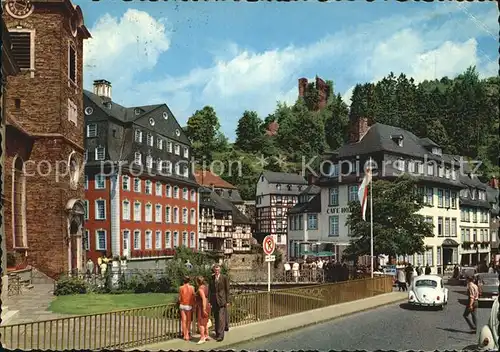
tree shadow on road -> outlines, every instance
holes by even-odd
[[[456,333],[461,333],[470,335],[472,334],[470,330],[462,330],[450,328],[446,328],[436,327],[436,329],[437,329],[449,332]]]

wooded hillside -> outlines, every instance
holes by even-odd
[[[328,81],[331,91],[326,109],[313,111],[320,96],[312,82],[303,98],[299,98],[293,106],[278,103],[275,111],[263,119],[250,109],[244,112],[238,122],[235,144],[230,144],[220,130],[220,125],[215,110],[209,106],[195,112],[188,120],[186,131],[193,144],[193,155],[199,160],[208,163],[216,159],[225,163],[225,170],[220,169],[221,162],[213,163],[215,172],[223,171],[221,177],[238,187],[244,199],[254,199],[257,178],[263,169],[263,163],[258,163],[257,157],[263,155],[268,163],[264,168],[273,171],[297,172],[301,170],[302,160],[316,157],[315,161],[318,165],[322,155],[327,151],[336,149],[346,142],[349,118],[357,116],[371,117],[374,121],[403,128],[422,138],[426,136],[443,147],[443,152],[466,156],[483,162],[480,170],[485,180],[494,175],[499,176],[499,93],[500,77],[480,79],[475,67],[471,67],[455,78],[444,77],[440,80],[426,81],[417,84],[402,73],[397,77],[392,73],[376,83],[357,84],[353,92],[350,109],[334,91],[333,82]],[[236,172],[236,161],[241,161],[243,173],[240,177]],[[228,169],[228,163],[233,163],[232,172]]]

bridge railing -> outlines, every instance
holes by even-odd
[[[177,337],[180,331],[178,307],[174,304],[161,305],[116,311],[99,314],[72,316],[63,318],[0,326],[1,341],[4,348],[25,350],[38,349],[64,350],[69,349],[123,349],[165,341]],[[327,306],[373,296],[381,293],[392,292],[392,279],[388,277],[379,277],[372,279],[365,279],[329,284],[316,285],[266,292],[245,293],[232,296],[229,311],[230,325],[235,326],[293,314]],[[193,330],[197,327],[194,321]]]
[[[304,269],[297,271],[286,271],[278,269],[274,269],[271,273],[272,282],[277,283],[321,283],[325,281],[325,271],[322,269]],[[236,282],[253,283],[263,283],[267,282],[268,278],[267,270],[247,270],[235,269],[230,271],[231,279]]]

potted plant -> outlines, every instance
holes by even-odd
[[[120,257],[116,255],[114,257],[113,255],[112,262],[112,266],[115,267],[119,267],[120,259]]]
[[[120,257],[120,264],[122,267],[126,266],[127,262],[127,257],[123,255],[121,256]]]

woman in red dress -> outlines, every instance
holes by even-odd
[[[196,278],[196,281],[198,288],[196,295],[196,308],[198,324],[199,329],[200,333],[200,339],[198,343],[199,345],[209,340],[209,336],[208,325],[210,313],[210,304],[208,301],[208,287],[206,284],[204,277],[200,276]]]

